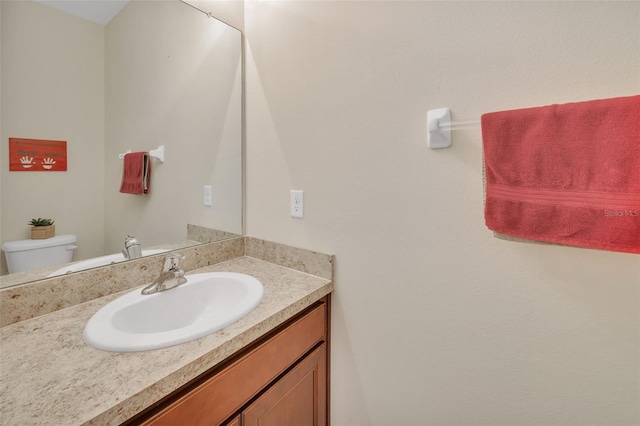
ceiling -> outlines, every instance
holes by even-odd
[[[130,0],[34,0],[40,3],[52,7],[75,16],[95,22],[105,26]]]

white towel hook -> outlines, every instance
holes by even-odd
[[[428,147],[432,149],[447,148],[451,145],[451,129],[442,129],[439,124],[441,121],[446,122],[450,122],[450,108],[440,108],[438,109],[429,110],[427,114],[427,135],[428,133],[427,141]]]
[[[149,151],[150,156],[151,156],[158,159],[160,163],[161,162],[164,162],[165,156],[164,145],[160,145],[157,149]]]
[[[440,108],[427,111],[427,141],[428,147],[432,149],[447,148],[451,146],[451,131],[477,126],[480,124],[480,120],[451,121],[451,112],[449,108]]]

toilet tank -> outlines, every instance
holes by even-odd
[[[77,239],[75,235],[67,234],[69,235],[61,235],[46,239],[32,239],[8,242],[2,244],[2,249],[5,253],[9,273],[23,272],[29,270],[42,268],[71,262]]]

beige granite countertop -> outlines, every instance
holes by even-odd
[[[333,290],[332,281],[250,257],[243,256],[189,272],[227,271],[247,273],[259,279],[266,286],[263,300],[251,313],[235,323],[217,332],[194,341],[168,348],[145,352],[116,353],[97,350],[84,343],[82,336],[84,325],[97,310],[112,300],[131,290],[107,296],[0,328],[0,425],[42,425],[119,424],[263,335]]]

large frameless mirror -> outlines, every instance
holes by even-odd
[[[59,2],[1,1],[1,128],[2,140],[0,209],[1,243],[30,239],[28,221],[41,216],[55,220],[55,235],[76,235],[72,266],[99,267],[101,259],[120,255],[127,235],[136,236],[145,255],[242,234],[242,32],[181,1]],[[10,171],[9,138],[66,142],[67,171]],[[163,146],[164,162],[152,157],[149,193],[144,196],[120,193],[123,170],[123,153],[155,150]],[[54,8],[57,4],[113,3],[121,6],[102,22],[94,22]],[[2,255],[2,287],[38,280],[60,270],[60,265],[8,274],[5,251]],[[211,200],[205,204],[205,192]]]

